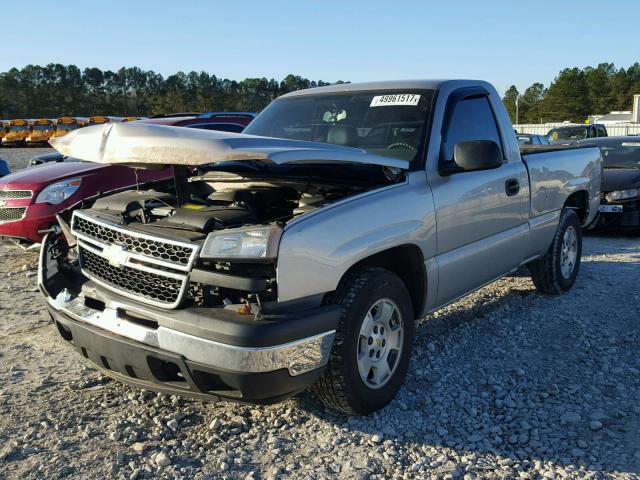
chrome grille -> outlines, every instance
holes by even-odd
[[[185,266],[189,265],[195,252],[195,247],[191,245],[180,244],[131,232],[103,223],[99,223],[94,220],[76,214],[73,219],[72,230],[76,235],[88,237],[105,245],[117,244],[125,246],[128,251],[170,265],[176,265]]]
[[[144,303],[167,308],[176,308],[186,296],[190,270],[199,251],[199,246],[170,239],[155,237],[126,228],[92,216],[82,211],[75,211],[72,220],[72,233],[78,238],[78,249],[82,271],[89,278],[99,284],[122,295]]]
[[[140,270],[126,266],[114,266],[106,259],[84,248],[79,247],[79,256],[81,268],[94,279],[106,286],[114,288],[138,299],[143,298],[152,303],[167,306],[173,306],[179,302],[186,281],[175,278],[171,278],[163,275]]]
[[[24,216],[26,212],[26,207],[7,207],[5,208],[0,208],[0,223],[5,223],[17,221],[21,220]]]
[[[30,199],[33,195],[32,191],[28,190],[0,190],[0,199]]]

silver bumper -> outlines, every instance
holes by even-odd
[[[55,310],[68,316],[73,319],[150,346],[183,356],[188,360],[212,367],[234,372],[253,373],[269,372],[286,368],[293,377],[325,366],[328,361],[335,334],[334,330],[285,344],[260,348],[234,346],[198,337],[161,326],[154,329],[123,319],[118,313],[118,305],[113,302],[102,310],[96,310],[86,306],[83,296],[72,296],[68,291],[63,291],[54,299],[47,296],[47,301]]]

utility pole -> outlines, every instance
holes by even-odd
[[[520,95],[518,94],[516,97],[515,101],[516,111],[516,125],[520,124],[519,123],[519,99]]]

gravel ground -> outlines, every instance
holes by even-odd
[[[7,161],[12,172],[26,167],[30,158],[34,156],[52,152],[55,151],[51,148],[32,147],[28,148],[4,148],[0,149],[0,158]]]
[[[448,478],[640,478],[640,370],[638,308],[640,301],[640,237],[604,235],[586,237],[582,269],[573,291],[559,297],[539,296],[526,276],[507,277],[432,315],[419,324],[412,368],[399,397],[387,408],[367,418],[348,417],[323,410],[308,393],[281,404],[266,407],[205,403],[131,389],[100,375],[60,340],[48,318],[36,286],[36,254],[0,245],[0,453],[0,478],[232,478],[345,478]],[[27,156],[18,150],[0,150],[1,155],[19,166]]]

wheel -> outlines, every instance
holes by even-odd
[[[410,296],[402,280],[394,274],[381,268],[365,267],[354,270],[344,278],[331,301],[342,306],[342,312],[337,328],[331,355],[324,374],[313,386],[314,393],[326,406],[344,413],[366,415],[387,405],[395,396],[401,386],[407,371],[411,354],[415,328],[414,313]]]
[[[529,263],[529,268],[534,285],[540,292],[548,294],[558,294],[568,290],[573,286],[579,270],[582,248],[582,232],[580,219],[572,209],[564,209],[561,214],[558,228],[547,253],[542,257]]]

